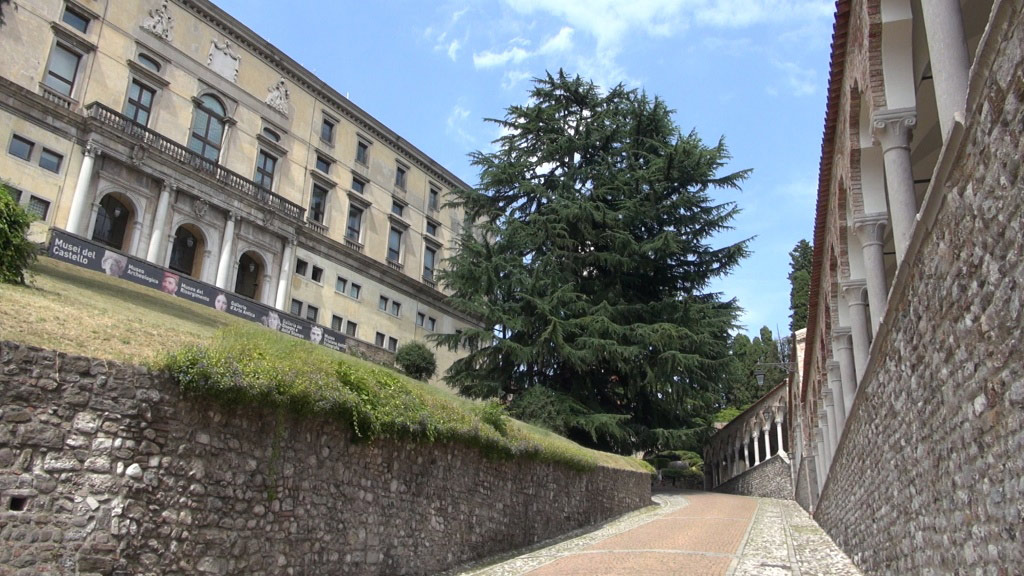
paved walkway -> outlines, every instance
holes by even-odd
[[[460,572],[456,576],[680,576],[684,575],[733,576],[858,576],[862,574],[796,502],[687,491],[679,493],[654,495],[658,505],[627,515],[580,536],[528,552],[515,558],[495,561]]]

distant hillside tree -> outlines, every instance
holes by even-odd
[[[711,245],[717,233],[728,228],[738,209],[731,203],[715,203],[710,193],[713,188],[736,188],[749,172],[720,173],[729,157],[724,141],[708,146],[694,133],[682,133],[672,120],[673,111],[660,99],[616,85],[605,93],[591,82],[561,73],[536,79],[527,104],[508,108],[504,118],[490,120],[503,130],[495,151],[472,153],[472,163],[480,169],[480,189],[454,191],[455,203],[465,208],[468,224],[441,280],[451,292],[450,305],[483,321],[483,327],[433,338],[442,345],[470,350],[447,371],[446,380],[471,397],[504,397],[512,413],[536,420],[590,446],[621,453],[650,448],[696,446],[716,408],[718,389],[728,366],[728,338],[739,311],[735,302],[707,291],[711,280],[730,273],[747,253],[746,241],[718,247]]]
[[[790,301],[790,331],[795,332],[806,327],[810,292],[810,282],[812,267],[813,249],[809,241],[801,239],[789,254],[791,259],[791,268],[788,278],[791,284]]]

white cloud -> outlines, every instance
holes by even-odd
[[[447,52],[448,56],[453,62],[456,61],[458,51],[461,46],[459,40],[455,39],[449,44]]]
[[[573,48],[573,37],[574,31],[572,27],[565,26],[554,36],[545,41],[538,51],[538,54],[548,54],[561,52],[565,52]]]
[[[806,96],[815,94],[817,90],[819,82],[817,81],[814,69],[805,69],[792,62],[776,61],[772,64],[783,72],[785,79],[791,90],[793,96]]]
[[[455,137],[465,144],[473,144],[476,140],[467,130],[467,124],[471,115],[471,111],[460,104],[456,104],[450,112],[446,121],[446,133]]]
[[[510,63],[518,64],[527,58],[532,54],[517,46],[513,46],[501,52],[497,52],[485,51],[481,53],[473,55],[474,66],[479,69],[484,68],[490,68],[504,65]]]
[[[533,77],[532,73],[523,70],[513,69],[505,72],[502,82],[502,87],[506,89],[511,89],[521,82],[529,80]]]

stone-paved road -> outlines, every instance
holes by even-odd
[[[857,576],[861,574],[820,528],[795,502],[689,491],[673,494],[661,494],[654,497],[659,506],[645,509],[615,520],[595,530],[549,546],[533,550],[515,558],[500,560],[454,573],[458,576],[679,576],[683,575],[734,576]]]

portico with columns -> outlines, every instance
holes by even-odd
[[[709,441],[705,448],[706,487],[711,490],[733,479],[756,469],[772,459],[785,455],[790,448],[788,416],[787,383],[783,382],[716,433]]]

